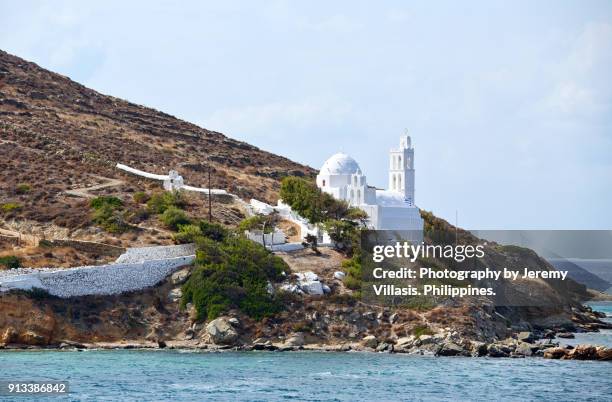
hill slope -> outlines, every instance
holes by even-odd
[[[231,139],[220,133],[207,130],[164,113],[96,92],[67,78],[0,50],[0,186],[0,204],[10,202],[22,205],[17,218],[43,222],[52,222],[59,226],[74,229],[84,224],[87,211],[82,199],[71,197],[65,191],[104,183],[108,179],[120,179],[126,184],[113,190],[128,193],[142,188],[142,182],[113,168],[118,161],[137,168],[165,175],[171,169],[178,169],[189,185],[207,186],[207,163],[213,167],[212,186],[218,188],[223,188],[246,199],[254,197],[271,201],[276,197],[280,177],[287,175],[313,175],[313,169],[261,150],[246,143]],[[31,189],[26,197],[19,193],[18,184],[27,184]]]

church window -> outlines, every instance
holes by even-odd
[[[326,183],[326,182],[324,179],[322,182],[322,186],[325,187]]]
[[[351,203],[354,199],[354,192],[352,189],[350,193],[350,197]]]
[[[357,203],[361,203],[361,194],[360,190],[357,190]]]
[[[402,157],[400,156],[398,156],[398,169],[400,169],[402,165]]]
[[[402,189],[402,185],[401,183],[402,179],[401,176],[398,176],[398,190],[401,190]]]
[[[395,190],[396,188],[396,177],[395,175],[391,176],[393,177],[392,182],[392,189]]]

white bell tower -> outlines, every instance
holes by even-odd
[[[389,185],[389,190],[398,192],[403,194],[405,200],[408,204],[413,205],[415,201],[414,195],[415,191],[414,149],[411,144],[411,138],[407,134],[400,137],[399,149],[390,149]]]

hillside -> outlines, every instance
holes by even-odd
[[[189,185],[208,187],[208,163],[212,170],[212,187],[225,189],[246,199],[253,197],[274,202],[281,177],[287,175],[313,175],[312,169],[215,132],[204,129],[159,111],[99,93],[69,79],[0,50],[0,198],[0,205],[17,204],[18,208],[4,208],[4,221],[19,222],[21,232],[35,231],[38,224],[46,227],[46,231],[58,233],[63,237],[90,225],[87,203],[78,195],[79,189],[100,185],[92,194],[110,193],[124,198],[144,187],[152,190],[159,189],[159,183],[148,183],[113,168],[119,162],[140,169],[161,174],[177,168]],[[241,218],[240,210],[220,202],[213,212],[219,221],[230,224]],[[78,194],[69,194],[68,190],[76,190]],[[199,207],[196,199],[194,208]]]

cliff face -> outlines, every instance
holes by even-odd
[[[189,185],[208,187],[208,164],[212,167],[212,187],[226,189],[247,199],[251,197],[272,201],[276,196],[280,178],[285,175],[311,175],[315,172],[310,168],[227,137],[220,133],[207,130],[164,113],[96,92],[67,78],[0,50],[0,52],[0,203],[16,202],[20,204],[19,217],[40,222],[53,222],[62,227],[74,228],[83,222],[78,216],[86,212],[84,206],[76,199],[65,196],[67,190],[99,184],[110,178],[123,180],[123,186],[114,186],[115,193],[129,192],[131,187],[137,188],[138,179],[119,172],[113,167],[119,162],[143,170],[165,174],[171,169],[178,169]],[[25,198],[17,189],[18,184],[27,184],[31,189]]]

